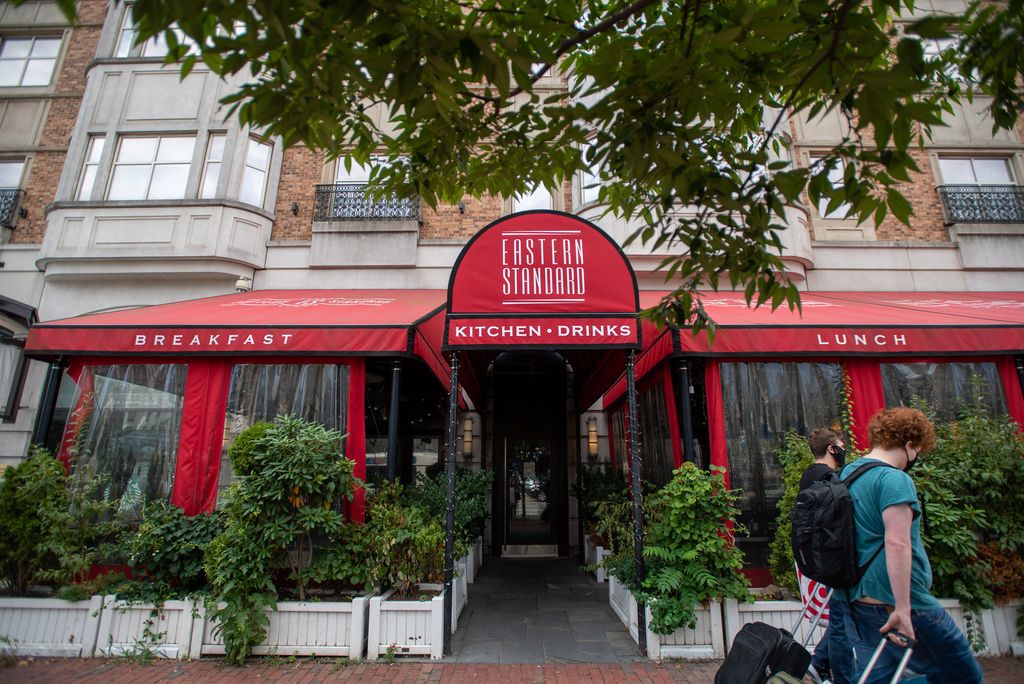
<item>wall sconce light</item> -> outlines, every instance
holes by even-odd
[[[298,215],[299,211],[299,206],[298,202],[292,202],[291,207],[291,211],[293,215]]]
[[[465,416],[463,423],[463,457],[468,460],[472,458],[473,454],[473,419],[469,416]]]
[[[587,439],[588,457],[593,460],[597,458],[598,454],[598,443],[597,418],[593,416],[588,418],[587,425]]]
[[[460,200],[457,206],[460,214],[465,214],[466,204],[464,201]]]
[[[250,278],[244,276],[240,276],[235,283],[235,288],[236,292],[241,293],[247,292],[251,290],[252,282]]]

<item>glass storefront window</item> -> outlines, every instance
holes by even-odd
[[[231,444],[239,434],[254,423],[260,421],[272,422],[279,415],[292,415],[346,433],[347,423],[349,366],[333,364],[238,364],[232,370],[225,425],[219,488],[222,492],[234,478],[227,452]]]
[[[921,400],[929,406],[939,420],[950,421],[955,419],[962,405],[977,400],[993,415],[1005,415],[1007,411],[1000,378],[995,363],[987,362],[952,362],[948,363],[882,363],[881,368],[886,406],[910,406]]]
[[[146,501],[168,499],[173,485],[187,366],[179,364],[133,364],[129,365],[85,366],[80,376],[62,444],[62,454],[68,458],[72,474],[104,478],[104,495],[109,500],[120,499],[121,510],[140,513]]]
[[[837,363],[724,363],[720,366],[727,441],[730,487],[742,490],[740,521],[748,528],[749,538],[739,540],[744,549],[747,563],[753,565],[767,565],[768,545],[774,533],[779,501],[783,492],[783,472],[773,455],[786,431],[792,428],[805,435],[817,427],[835,427],[839,425],[842,390],[842,369]]]

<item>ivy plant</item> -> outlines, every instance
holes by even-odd
[[[192,516],[186,516],[180,508],[164,501],[149,502],[144,510],[142,519],[137,528],[127,535],[125,542],[129,551],[129,560],[137,576],[174,587],[178,592],[187,593],[198,590],[205,586],[204,557],[206,546],[222,530],[221,515],[217,512]]]
[[[599,544],[611,547],[611,541],[606,534],[598,533],[596,527],[607,527],[599,523],[598,507],[603,504],[609,507],[629,501],[629,488],[622,471],[614,469],[607,463],[591,468],[580,469],[579,478],[572,492],[578,498],[580,514],[587,533],[597,538]]]
[[[815,462],[806,437],[791,429],[784,434],[782,444],[774,453],[776,459],[783,469],[784,493],[778,504],[779,513],[776,522],[776,533],[771,543],[769,562],[772,578],[776,585],[796,593],[799,589],[795,574],[792,547],[792,523],[789,516],[795,504],[799,488],[799,483],[804,471]]]

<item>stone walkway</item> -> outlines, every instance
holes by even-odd
[[[469,584],[469,600],[452,639],[452,655],[446,661],[461,663],[538,664],[571,663],[625,663],[642,661],[638,648],[609,606],[606,583],[597,583],[592,575],[581,573],[575,560],[562,559],[487,559],[473,584]]]

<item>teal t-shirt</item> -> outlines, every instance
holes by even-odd
[[[912,609],[927,610],[942,607],[931,594],[932,572],[920,535],[921,511],[914,482],[909,475],[893,467],[876,467],[857,479],[850,488],[853,500],[857,535],[858,564],[863,567],[884,543],[884,524],[882,516],[884,509],[896,504],[911,504],[914,516],[911,529],[912,561],[910,599]],[[885,550],[883,548],[868,568],[858,585],[850,590],[850,599],[870,597],[891,605],[895,603],[888,576]],[[862,465],[876,460],[863,458],[846,466],[841,472],[844,479]]]

